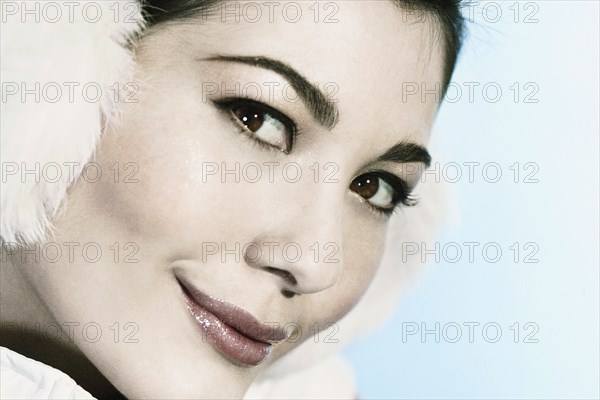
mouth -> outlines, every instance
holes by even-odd
[[[278,324],[268,325],[260,322],[248,312],[239,307],[208,295],[204,293],[183,279],[176,277],[183,292],[187,308],[202,332],[202,339],[207,341],[218,351],[232,361],[244,365],[255,366],[260,364],[268,357],[272,350],[273,344],[283,341],[287,338],[286,332]]]

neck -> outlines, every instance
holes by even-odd
[[[21,271],[24,266],[20,263],[21,251],[8,250],[2,245],[0,263],[0,345],[6,347],[23,355],[58,369],[67,374],[96,398],[125,399],[81,352],[69,338],[68,333],[62,330],[62,325],[58,323]],[[35,268],[35,265],[27,265],[27,268]]]

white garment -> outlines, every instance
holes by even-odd
[[[0,346],[0,399],[63,399],[67,400],[78,399],[93,399],[95,398],[82,388],[72,379],[67,375],[59,370],[42,363],[26,357],[7,348]]]

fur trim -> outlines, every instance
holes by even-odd
[[[0,236],[4,242],[22,244],[43,240],[51,228],[50,221],[62,203],[69,185],[75,181],[92,155],[105,124],[115,122],[117,96],[132,72],[133,60],[125,46],[129,38],[140,30],[142,25],[141,10],[130,16],[132,2],[78,2],[68,7],[68,2],[52,2],[54,10],[45,2],[3,2],[1,50],[2,93],[1,150],[2,170],[0,220]]]

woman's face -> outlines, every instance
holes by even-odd
[[[260,371],[311,335],[343,317],[358,300],[374,276],[382,253],[389,208],[403,200],[402,180],[409,190],[417,183],[426,155],[411,143],[425,148],[438,104],[442,71],[442,53],[430,22],[425,23],[387,2],[304,3],[261,8],[262,14],[255,23],[255,8],[235,22],[233,2],[205,22],[198,20],[158,25],[136,46],[136,85],[122,95],[130,100],[121,103],[121,125],[104,133],[95,155],[96,166],[71,188],[66,212],[55,221],[57,243],[74,249],[72,258],[23,268],[39,296],[58,322],[97,323],[104,335],[96,343],[75,334],[75,344],[127,397],[240,397]],[[219,301],[201,297],[200,292],[245,310],[264,325],[282,327],[291,338],[269,346],[231,332],[205,310],[228,315],[247,336],[269,337],[269,333],[250,328],[245,318]],[[299,4],[303,13],[298,22],[291,23]],[[323,22],[335,10],[335,23]],[[98,245],[103,255],[93,262]],[[103,177],[94,182],[98,169]]]

